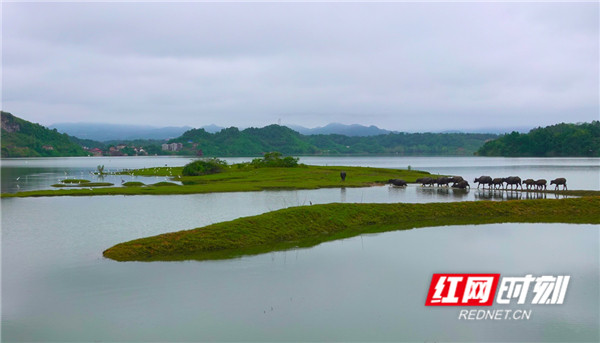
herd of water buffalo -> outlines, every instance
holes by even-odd
[[[523,189],[523,183],[526,187],[526,189],[542,190],[546,190],[547,184],[547,180],[543,179],[534,180],[532,179],[527,179],[522,181],[520,177],[516,176],[512,176],[503,178],[493,178],[489,176],[482,176],[474,179],[474,183],[478,184],[477,189],[482,185],[484,190],[487,184],[488,189],[503,189],[506,183],[506,190],[510,186],[511,190],[520,188]],[[416,182],[421,184],[423,186],[439,186],[452,187],[462,189],[470,188],[469,183],[460,176],[455,176],[451,177],[441,177],[437,178],[427,177],[417,179]],[[550,181],[550,185],[556,185],[554,189],[558,190],[560,185],[563,185],[563,190],[567,189],[566,180],[565,178],[558,178]],[[400,187],[407,186],[407,182],[400,179],[391,179],[387,182],[394,186]]]

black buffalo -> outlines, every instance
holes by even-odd
[[[448,186],[449,184],[452,180],[452,178],[448,177],[441,177],[437,178],[435,182],[436,182],[438,186],[444,186],[442,185]]]
[[[487,183],[488,187],[491,187],[492,183],[492,178],[489,176],[480,176],[479,178],[475,178],[474,182],[479,184],[478,185],[478,189],[480,185],[483,184],[483,189],[485,189],[485,186]]]
[[[459,182],[464,180],[463,177],[459,176],[454,176],[450,178],[453,183],[452,187],[453,187]]]
[[[522,183],[525,184],[527,189],[529,189],[531,187],[536,186],[536,181],[532,179],[526,179],[525,181],[524,179]]]
[[[451,181],[454,183],[457,183],[464,180],[463,177],[459,176],[455,176],[451,177]]]
[[[467,187],[470,188],[470,187],[469,183],[465,180],[462,180],[458,182],[452,185],[454,186],[451,186],[457,188],[462,189],[466,189]]]
[[[494,187],[494,189],[499,188],[501,189],[503,185],[504,181],[502,178],[494,178],[492,181],[492,183]]]
[[[550,185],[554,184],[556,185],[555,190],[558,190],[559,186],[559,185],[563,185],[563,190],[565,190],[567,189],[566,180],[565,178],[556,178],[558,179],[551,180]]]
[[[517,186],[515,188],[521,187],[522,190],[522,185],[520,177],[516,176],[509,176],[511,177],[503,178],[503,180],[507,185],[507,189],[509,184],[511,186],[511,190],[513,190],[513,185]]]
[[[346,172],[345,171],[341,171],[340,174],[341,180],[344,181],[345,181],[346,176]]]
[[[424,186],[428,185],[433,186],[436,180],[432,178],[428,177],[423,177],[425,178],[420,178],[416,180],[417,183],[421,183],[423,187]]]
[[[394,186],[401,187],[405,187],[407,186],[407,182],[401,179],[391,179],[386,183],[391,184]]]
[[[540,190],[543,188],[545,191],[547,188],[547,180],[543,179],[539,179],[535,181],[536,188]]]

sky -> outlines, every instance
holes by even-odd
[[[359,2],[324,3],[318,2],[179,2],[18,3],[4,1],[2,7],[2,109],[24,119],[48,126],[56,123],[77,122],[200,127],[206,125],[257,127],[275,124],[315,127],[333,123],[373,125],[390,130],[413,132],[525,126],[535,127],[567,122],[587,122],[600,119],[599,58],[599,2],[570,3],[566,2],[448,2],[444,3],[390,2],[371,3]]]

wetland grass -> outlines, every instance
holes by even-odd
[[[361,234],[437,226],[520,222],[565,223],[600,223],[600,196],[560,199],[522,200],[500,202],[480,201],[416,204],[343,204],[339,203],[288,208],[255,216],[242,218],[191,230],[169,233],[118,244],[104,251],[103,256],[118,261],[153,261],[222,259],[299,247],[308,247],[327,241],[355,236]]]
[[[1,197],[77,196],[111,195],[186,194],[224,192],[259,191],[277,189],[307,189],[353,187],[362,187],[385,184],[389,179],[399,178],[409,182],[414,182],[419,178],[430,174],[424,171],[375,168],[366,167],[318,166],[308,166],[304,165],[294,168],[254,168],[250,166],[231,165],[221,173],[198,176],[181,176],[182,168],[168,167],[149,168],[122,172],[122,174],[144,176],[170,176],[172,180],[181,182],[183,186],[173,183],[164,182],[138,187],[110,187],[99,189],[68,189],[31,191],[12,193],[3,193]],[[345,182],[340,180],[340,171],[346,171],[347,175]]]

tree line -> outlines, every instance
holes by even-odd
[[[180,137],[168,141],[183,143],[184,148],[176,154],[196,154],[200,152],[205,156],[254,156],[271,151],[278,151],[287,155],[335,155],[358,154],[429,155],[448,155],[461,156],[472,155],[486,140],[497,138],[496,134],[436,133],[391,133],[382,135],[361,137],[332,134],[324,135],[303,135],[284,126],[271,125],[261,128],[250,128],[243,130],[233,127],[228,128],[216,133],[209,133],[202,129],[193,129],[186,132]]]
[[[579,123],[575,124],[563,123],[542,128],[538,127],[525,134],[513,132],[487,142],[477,151],[477,155],[486,156],[529,157],[600,157],[600,121],[593,121],[590,123]]]

